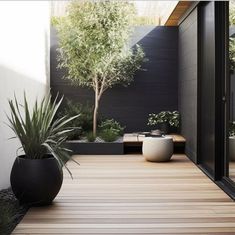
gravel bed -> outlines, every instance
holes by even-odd
[[[15,197],[11,189],[9,188],[0,191],[0,235],[6,235],[10,234],[21,220],[27,211],[28,210],[28,206],[24,205],[20,205],[18,201]]]

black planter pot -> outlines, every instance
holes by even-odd
[[[35,206],[49,205],[57,195],[61,187],[63,180],[63,173],[58,164],[56,159],[49,154],[46,158],[40,159],[29,159],[25,158],[25,154],[21,156],[17,157],[13,165],[10,178],[11,184],[12,189],[17,199],[22,203],[29,204]]]

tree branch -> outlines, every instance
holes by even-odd
[[[103,77],[102,79],[101,86],[99,92],[98,98],[100,99],[102,94],[103,94],[104,90],[105,83],[106,77]]]

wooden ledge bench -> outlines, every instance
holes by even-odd
[[[134,133],[125,133],[123,137],[124,148],[124,152],[127,153],[137,153],[142,152],[142,148],[143,140],[145,136],[144,134]],[[184,151],[186,140],[184,137],[178,134],[168,134],[170,135],[165,135],[173,138],[174,146],[174,152],[177,153],[184,153]]]

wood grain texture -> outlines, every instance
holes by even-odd
[[[181,18],[187,11],[191,6],[193,2],[194,1],[179,1],[175,8],[169,17],[165,24],[165,26],[176,26],[178,25]]]
[[[80,167],[71,162],[67,163],[73,174],[73,181],[65,171],[63,186],[53,205],[46,207],[31,208],[22,221],[16,228],[13,234],[92,234],[235,234],[235,205],[233,201],[201,172],[185,155],[174,155],[171,162],[163,163],[156,163],[146,162],[141,155],[122,155],[118,156],[74,156],[81,163]]]
[[[144,135],[132,133],[125,133],[123,137],[123,141],[124,143],[127,142],[143,142],[143,141],[145,137]],[[177,142],[184,143],[186,142],[186,139],[182,136],[178,134],[170,134],[165,136],[170,137],[174,138],[173,139],[173,142]]]

